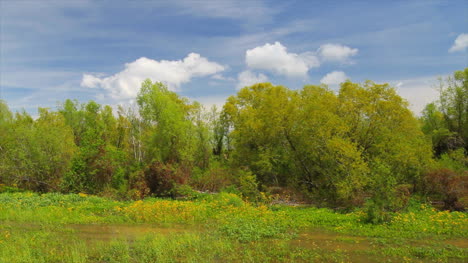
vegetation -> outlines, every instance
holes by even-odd
[[[151,262],[157,259],[161,261],[342,261],[384,257],[399,262],[417,259],[442,261],[466,259],[468,184],[468,68],[440,82],[439,100],[427,106],[419,119],[408,108],[408,104],[387,84],[344,82],[337,93],[325,86],[308,85],[297,91],[263,82],[244,88],[228,99],[222,109],[204,109],[199,103],[190,101],[169,90],[163,83],[144,81],[136,100],[137,108],[103,106],[93,101],[86,103],[68,100],[58,105],[57,111],[40,108],[38,118],[33,118],[25,112],[12,113],[5,102],[0,101],[0,194],[0,244],[0,261],[15,262]],[[98,244],[94,238],[78,237],[78,226],[130,226],[141,228],[175,229],[170,238],[164,235],[115,236]],[[369,248],[358,250],[335,250],[352,242],[356,248],[361,240]],[[314,237],[325,236],[331,245],[317,244]],[[311,206],[290,207],[294,205],[306,203]],[[235,254],[240,249],[246,251],[244,255]]]
[[[394,213],[391,222],[377,225],[365,223],[365,213],[361,210],[345,213],[338,213],[326,208],[254,205],[244,201],[238,195],[226,193],[201,195],[190,201],[151,198],[135,201],[118,201],[82,194],[60,194],[54,193],[42,194],[26,193],[0,193],[0,219],[2,223],[0,230],[0,262],[152,262],[156,260],[164,262],[184,261],[246,261],[250,262],[267,261],[330,262],[355,261],[364,258],[378,260],[385,258],[396,262],[418,260],[441,262],[462,262],[468,258],[466,239],[468,235],[468,219],[465,213],[459,212],[438,211],[413,199],[405,211]],[[240,248],[246,253],[238,253]]]

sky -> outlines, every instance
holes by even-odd
[[[118,104],[128,105],[134,102],[142,81],[147,78],[166,83],[171,90],[208,106],[215,105],[222,106],[227,97],[235,94],[240,88],[259,82],[268,82],[298,90],[308,84],[325,84],[338,92],[339,83],[348,79],[354,82],[369,80],[392,85],[400,95],[409,101],[411,109],[418,115],[425,105],[437,99],[436,78],[447,76],[468,66],[468,0],[434,1],[314,1],[211,0],[171,1],[127,0],[123,1],[59,0],[0,0],[0,99],[6,100],[11,110],[25,110],[34,116],[38,107],[55,108],[67,98],[85,102],[91,100],[114,106]]]

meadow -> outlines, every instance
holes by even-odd
[[[148,198],[137,201],[119,201],[83,194],[33,193],[0,193],[0,262],[466,262],[468,258],[468,218],[465,212],[438,211],[430,206],[412,199],[404,211],[393,213],[387,222],[380,224],[365,223],[365,213],[362,208],[346,212],[317,207],[255,204],[244,201],[233,193],[202,194],[190,200],[179,200]]]

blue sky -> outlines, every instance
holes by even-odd
[[[199,101],[209,106],[213,104],[222,105],[226,97],[236,93],[238,88],[259,81],[266,81],[296,89],[306,84],[327,83],[332,89],[337,89],[339,82],[348,79],[358,83],[369,79],[380,83],[387,82],[396,87],[399,93],[411,103],[411,109],[418,113],[425,104],[436,98],[437,92],[433,89],[437,76],[445,76],[468,66],[468,1],[462,1],[243,1],[158,1],[16,0],[0,0],[0,97],[8,102],[12,110],[24,109],[35,115],[39,106],[54,108],[60,102],[68,98],[77,99],[83,102],[93,99],[100,103],[113,105],[131,103],[138,91],[140,81],[145,78],[163,82],[182,95]]]

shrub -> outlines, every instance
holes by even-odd
[[[438,161],[439,168],[447,168],[456,172],[457,173],[462,173],[467,170],[468,170],[468,156],[465,155],[465,152],[463,148],[461,148],[456,150],[450,151],[441,155],[439,160]]]
[[[175,197],[175,190],[178,185],[186,184],[190,175],[186,168],[182,166],[178,166],[170,164],[164,164],[160,162],[154,162],[146,168],[144,172],[144,177],[147,185],[151,193],[155,194],[159,196],[169,196],[173,198]]]
[[[261,201],[262,197],[261,193],[258,188],[258,184],[256,176],[249,171],[244,171],[240,170],[239,172],[238,183],[238,188],[243,197],[247,200],[252,202],[256,202]]]
[[[377,161],[373,165],[373,174],[371,183],[370,188],[371,198],[366,202],[365,206],[366,216],[365,220],[366,222],[375,224],[384,222],[388,220],[389,218],[388,212],[391,210],[393,201],[395,194],[396,180],[388,166]]]
[[[133,200],[142,199],[150,194],[150,188],[149,188],[145,179],[145,175],[143,171],[138,171],[131,174],[129,180],[130,189],[127,194],[128,198]]]
[[[411,194],[410,189],[412,189],[412,185],[406,184],[398,184],[394,174],[393,174],[388,166],[377,161],[373,165],[373,177],[370,187],[371,198],[365,204],[365,210],[367,214],[365,221],[375,224],[389,221],[391,218],[391,212],[395,212],[405,208],[409,200]]]
[[[181,184],[183,185],[176,185],[176,187],[174,189],[174,194],[178,199],[181,198],[185,200],[189,200],[196,199],[201,196],[203,195],[203,194],[194,190],[190,185],[186,184]]]
[[[190,180],[190,184],[196,189],[203,191],[216,192],[220,191],[222,189],[227,187],[233,183],[232,176],[232,171],[228,168],[224,167],[217,162],[212,162],[207,169],[201,169],[197,167],[194,169],[193,174]]]
[[[426,173],[423,179],[425,193],[428,194],[431,199],[437,201],[439,200],[444,202],[444,209],[455,210],[463,210],[467,208],[468,190],[468,176],[466,172],[463,174],[459,175],[452,170],[443,168]]]
[[[414,186],[410,184],[402,184],[395,187],[395,198],[393,206],[395,211],[400,210],[406,207],[407,206],[411,196],[411,190]]]

